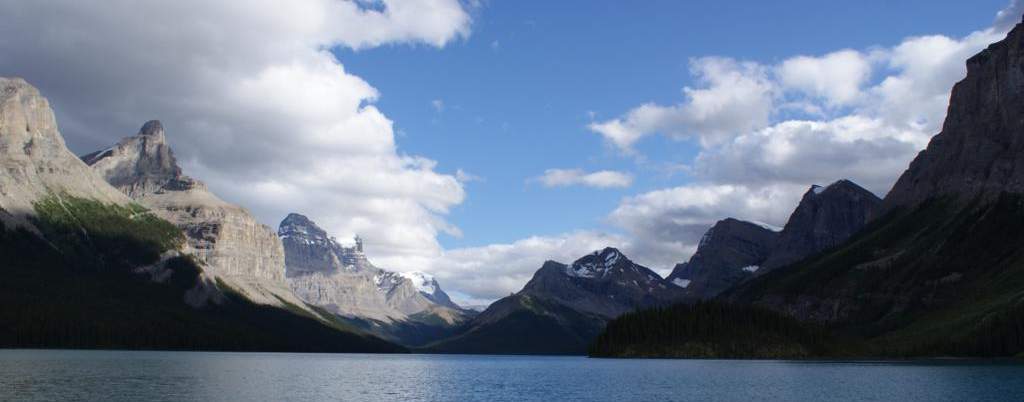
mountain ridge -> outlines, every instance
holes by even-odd
[[[667,281],[651,270],[633,262],[615,248],[608,247],[583,256],[570,265],[548,260],[536,271],[532,279],[518,292],[494,302],[470,321],[459,334],[426,346],[425,351],[444,353],[558,354],[582,354],[608,321],[622,314],[644,308],[667,305],[684,299],[683,290]]]

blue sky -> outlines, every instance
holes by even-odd
[[[363,78],[382,93],[377,105],[395,123],[400,151],[436,159],[440,171],[462,169],[485,180],[467,183],[467,199],[451,211],[450,220],[462,230],[463,237],[443,235],[439,239],[446,249],[509,242],[535,234],[553,234],[579,229],[616,230],[603,219],[626,196],[689,182],[686,174],[671,170],[673,164],[688,163],[700,150],[693,142],[654,137],[636,145],[643,161],[610,146],[586,127],[591,121],[612,118],[641,103],[673,104],[682,100],[682,87],[695,84],[688,65],[691,58],[714,55],[771,64],[796,55],[818,55],[845,48],[861,50],[898,44],[904,37],[931,34],[959,37],[992,24],[993,14],[1007,4],[1002,0],[970,1],[872,1],[850,2],[793,1],[767,2],[672,1],[562,1],[490,1],[474,12],[471,36],[442,47],[393,45],[358,51],[342,48],[334,51],[348,71]],[[547,188],[527,179],[541,175],[548,168],[610,169],[634,173],[635,182],[630,188],[598,189],[582,187]],[[436,99],[444,103],[440,110],[432,104]]]
[[[81,154],[104,148],[133,133],[148,119],[160,119],[184,172],[201,180],[219,197],[247,208],[262,222],[274,228],[290,212],[304,213],[341,240],[360,233],[373,263],[390,270],[430,272],[460,303],[481,304],[519,290],[546,259],[569,262],[594,249],[616,245],[634,260],[663,274],[692,255],[702,234],[717,220],[729,217],[782,225],[808,186],[849,178],[882,196],[942,123],[951,86],[964,75],[964,60],[1005,35],[1024,11],[1021,1],[746,1],[286,0],[126,2],[112,8],[108,0],[62,0],[41,2],[0,2],[0,38],[19,38],[0,42],[0,76],[21,76],[40,89],[54,107],[59,127],[72,151]]]

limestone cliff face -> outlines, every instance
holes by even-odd
[[[169,183],[182,177],[182,173],[176,162],[171,148],[167,145],[163,126],[158,120],[146,122],[136,136],[128,137],[113,147],[83,156],[82,160],[114,186],[131,197],[136,198],[157,192]]]
[[[432,315],[450,324],[454,324],[464,319],[465,312],[451,301],[432,277],[421,273],[397,273],[378,268],[367,259],[358,240],[355,246],[349,247],[340,244],[325,231],[305,216],[293,213],[288,215],[280,224],[278,234],[283,241],[286,258],[288,282],[295,293],[303,300],[343,316],[389,322],[404,321],[415,315]]]
[[[884,209],[889,210],[900,207],[913,207],[930,198],[951,196],[965,202],[978,198],[990,199],[1003,192],[1024,193],[1024,91],[1024,28],[1019,24],[1005,38],[967,60],[967,76],[952,89],[949,108],[941,132],[932,138],[927,148],[916,157],[885,198]]]
[[[183,230],[187,238],[186,252],[193,254],[203,263],[206,272],[220,279],[255,302],[280,306],[283,300],[302,307],[303,303],[290,292],[284,280],[284,250],[281,242],[270,227],[260,224],[245,208],[225,202],[210,192],[202,182],[183,175],[167,142],[162,124],[158,120],[145,123],[137,135],[127,137],[108,149],[86,155],[81,158],[111,184],[163,218],[175,224]]]
[[[57,127],[53,112],[47,101],[38,90],[21,79],[0,77],[0,177],[0,219],[6,223],[27,225],[26,217],[33,213],[32,203],[45,196],[66,194],[121,205],[129,203],[130,199],[112,188],[69,151]]]

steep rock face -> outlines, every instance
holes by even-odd
[[[704,234],[695,253],[688,262],[677,265],[667,279],[671,283],[685,289],[687,295],[695,299],[706,299],[711,298],[732,286],[755,275],[774,248],[779,236],[778,232],[773,231],[760,225],[731,218],[727,218],[718,222]]]
[[[825,187],[813,186],[807,191],[780,233],[774,249],[762,265],[765,271],[797,261],[805,257],[840,244],[862,228],[878,213],[882,201],[872,193],[848,180],[840,180]]]
[[[685,299],[684,290],[671,284],[649,269],[631,261],[617,249],[607,248],[582,257],[570,265],[546,261],[520,292],[497,301],[469,322],[463,333],[432,345],[428,349],[444,353],[555,354],[583,354],[588,344],[600,333],[608,320],[638,309],[667,305]]]
[[[154,120],[145,123],[136,136],[126,138],[113,147],[86,155],[81,158],[112,185],[119,189],[130,197],[137,198],[162,190],[168,184],[182,177],[182,173],[166,140],[163,125],[158,121]]]
[[[967,60],[967,76],[953,87],[950,104],[941,132],[932,138],[927,148],[914,159],[885,198],[885,210],[901,207],[913,207],[930,198],[952,196],[966,202],[978,196],[989,200],[1003,192],[1024,193],[1024,120],[1020,117],[1024,104],[1024,36],[1019,25],[1003,40],[994,44]]]
[[[186,252],[193,254],[203,263],[205,272],[222,280],[254,302],[282,306],[286,302],[302,307],[303,303],[290,292],[284,280],[285,271],[284,252],[281,242],[270,228],[261,224],[244,208],[225,202],[210,192],[202,182],[183,175],[167,142],[162,124],[156,120],[144,124],[136,135],[127,137],[108,149],[85,155],[82,159],[112,185],[183,230],[187,238]]]
[[[1024,69],[1024,28],[1020,23],[1002,40],[968,60],[968,76],[955,86],[944,127],[898,181],[884,202],[885,213],[870,224],[868,230],[833,250],[748,281],[724,295],[729,301],[764,306],[806,321],[821,321],[878,349],[868,351],[874,355],[1013,356],[1024,353],[1024,296],[1024,224],[1024,189],[1020,182],[1024,117],[1024,80],[1020,79]]]
[[[288,276],[293,277],[311,273],[331,273],[343,270],[355,271],[372,268],[360,246],[354,247],[344,247],[338,243],[336,239],[328,236],[327,232],[303,215],[291,213],[280,223],[277,234],[284,244],[285,250],[286,268]]]
[[[27,225],[26,217],[33,213],[33,203],[46,196],[65,194],[112,204],[124,205],[130,202],[128,198],[111,187],[93,172],[67,149],[63,139],[58,130],[52,109],[38,90],[21,79],[0,77],[0,169],[4,170],[0,177],[0,220],[17,225]]]
[[[355,246],[343,246],[312,221],[303,215],[291,213],[280,223],[278,234],[283,243],[286,257],[288,282],[295,293],[307,302],[324,308],[333,313],[352,318],[377,321],[386,324],[420,318],[434,317],[449,325],[461,323],[466,317],[466,312],[453,303],[431,276],[420,273],[396,273],[378,268],[367,259],[362,249],[361,240],[357,238]]]

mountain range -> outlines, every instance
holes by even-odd
[[[292,296],[283,279],[283,253],[275,235],[263,236],[261,229],[242,208],[230,206],[207,192],[200,183],[182,176],[164,142],[163,130],[158,123],[147,123],[140,133],[105,151],[85,157],[92,167],[67,150],[48,102],[36,89],[21,79],[0,78],[0,164],[6,173],[0,176],[0,255],[4,280],[0,282],[0,323],[0,347],[130,348],[349,352],[399,352],[405,349],[333,319]],[[280,273],[267,266],[280,260]]]
[[[737,282],[720,293],[711,303],[727,303],[725,307],[642,313],[611,324],[590,353],[600,356],[666,356],[737,357],[777,357],[782,349],[787,357],[834,356],[1024,356],[1024,195],[1024,25],[1018,24],[1006,37],[967,60],[967,76],[952,89],[947,115],[941,130],[917,156],[880,203],[865,200],[867,224],[843,241],[825,237],[824,251],[798,259],[787,258],[770,272]],[[769,343],[777,348],[733,347],[739,333],[776,333],[785,326],[788,334],[800,334],[787,344]],[[719,322],[729,312],[760,318],[696,331],[676,327],[653,337],[666,322]],[[826,337],[808,336],[820,329],[830,334]],[[805,328],[793,330],[793,319]]]
[[[807,189],[782,229],[726,217],[707,230],[693,255],[664,278],[611,246],[583,256],[570,264],[546,260],[520,291],[498,300],[479,313],[456,305],[431,275],[420,272],[397,272],[375,266],[364,252],[361,238],[344,245],[308,217],[292,212],[274,229],[259,223],[247,209],[220,199],[202,182],[184,174],[175,157],[162,124],[154,119],[109,148],[77,157],[67,149],[47,100],[33,86],[17,78],[0,78],[0,246],[3,280],[0,284],[0,347],[130,348],[344,352],[404,352],[540,354],[583,354],[624,357],[760,357],[783,358],[890,356],[1024,356],[1024,184],[1024,27],[1018,25],[1003,39],[967,60],[967,76],[953,88],[944,126],[882,199],[847,179]]]

